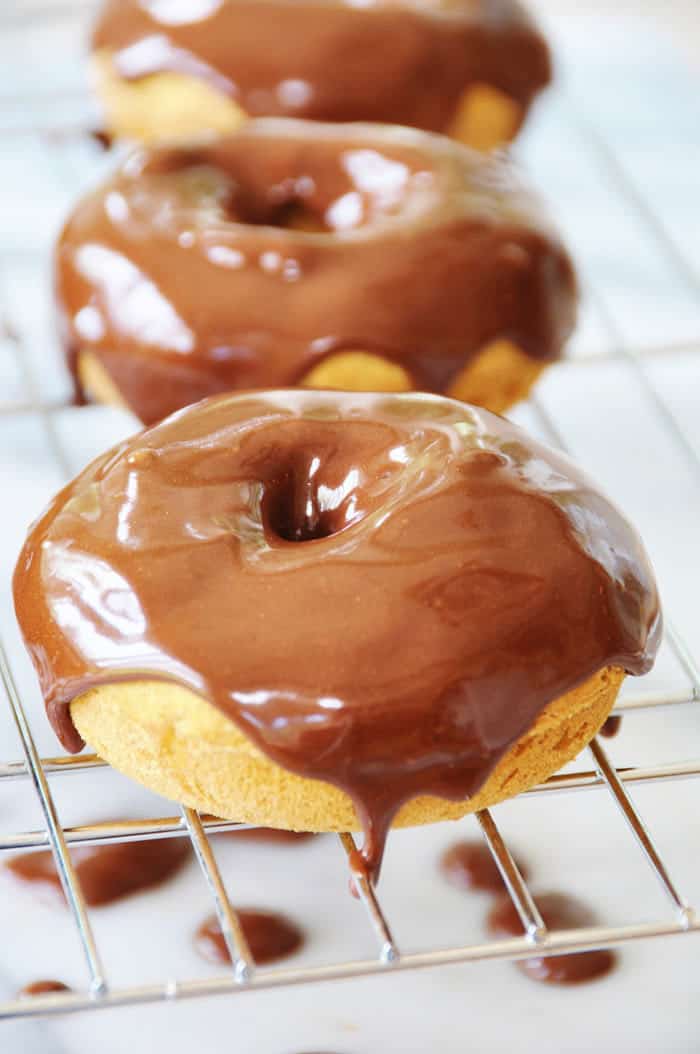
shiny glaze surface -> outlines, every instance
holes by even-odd
[[[169,70],[202,79],[232,98],[251,116],[293,116],[333,121],[372,120],[442,131],[451,123],[463,92],[472,84],[486,83],[512,98],[526,110],[532,99],[551,79],[550,57],[545,41],[516,0],[443,0],[439,2],[371,2],[360,5],[340,0],[196,0],[175,6],[155,0],[112,0],[104,6],[93,35],[94,49],[110,49],[118,72],[127,80]]]
[[[70,853],[86,903],[91,906],[104,906],[130,895],[150,889],[163,883],[181,869],[191,855],[189,841],[183,837],[147,841],[76,847]],[[37,889],[41,897],[53,901],[64,902],[64,895],[52,852],[45,850],[17,855],[10,859],[5,866],[14,878]]]
[[[495,893],[502,893],[505,887],[498,868],[487,845],[477,841],[459,841],[450,846],[440,857],[440,870],[444,878],[453,886],[461,890]],[[528,870],[520,859],[516,857],[515,861],[523,877],[527,878]]]
[[[189,408],[105,454],[62,491],[31,531],[14,574],[15,607],[57,734],[68,750],[81,748],[67,704],[95,684],[152,677],[186,684],[226,713],[269,757],[296,773],[334,783],[352,795],[366,831],[365,859],[377,868],[389,824],[402,802],[425,793],[459,800],[477,791],[504,752],[530,727],[547,704],[607,665],[641,674],[650,667],[658,644],[661,620],[653,574],[637,533],[571,463],[499,417],[447,399],[417,394],[387,396],[292,390],[218,397]]]
[[[236,135],[188,149],[162,148],[134,153],[107,183],[81,201],[66,225],[56,251],[56,287],[65,347],[74,370],[78,348],[96,356],[136,415],[147,425],[196,400],[224,391],[297,385],[315,365],[334,352],[361,349],[394,361],[408,371],[416,388],[444,392],[472,359],[495,338],[509,339],[533,359],[556,359],[575,321],[577,294],[571,262],[532,196],[505,157],[488,159],[446,139],[410,130],[368,126],[335,126],[269,119],[247,123]],[[300,218],[310,230],[293,229]]]
[[[573,954],[550,956],[539,956],[516,962],[517,967],[531,979],[550,984],[563,985],[580,984],[596,980],[610,973],[617,963],[617,955],[607,948]],[[588,907],[571,897],[556,892],[536,895],[535,899],[547,927],[552,930],[571,929],[591,926],[595,920]],[[488,928],[493,935],[500,938],[523,935],[523,926],[516,909],[509,896],[504,895],[493,907],[488,917]]]
[[[255,965],[262,965],[282,959],[292,955],[302,947],[305,942],[304,934],[292,920],[280,913],[250,909],[236,910],[241,926],[248,943]],[[212,915],[206,918],[198,928],[195,934],[195,945],[202,956],[212,962],[227,964],[231,962],[227,947],[216,916]]]

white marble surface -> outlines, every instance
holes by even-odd
[[[548,195],[576,255],[585,286],[584,316],[568,362],[549,372],[537,395],[576,456],[604,483],[643,531],[656,565],[669,614],[700,656],[698,535],[700,475],[688,448],[700,455],[700,95],[698,83],[647,20],[603,19],[581,14],[587,5],[548,3],[546,15],[562,61],[559,85],[541,106],[519,152]],[[0,1051],[78,1054],[141,1052],[275,1054],[328,1050],[343,1054],[393,1054],[560,1053],[697,1054],[700,1022],[697,982],[700,938],[690,936],[627,946],[617,973],[597,985],[567,992],[537,988],[507,964],[481,964],[358,982],[68,1018],[45,1025],[0,1025]],[[9,576],[26,525],[59,486],[63,473],[41,417],[18,409],[33,398],[56,403],[68,392],[52,329],[47,262],[50,242],[74,196],[111,162],[86,142],[10,133],[12,128],[71,119],[83,112],[80,19],[36,17],[0,30],[0,235],[0,307],[27,355],[20,363],[12,338],[0,339],[0,478],[7,501],[0,522],[0,624],[40,748],[45,754],[57,751],[10,611]],[[670,918],[670,908],[607,795],[593,792],[516,800],[494,813],[512,845],[530,860],[533,889],[564,888],[591,902],[605,924]],[[343,862],[335,841],[327,839],[288,850],[220,843],[220,861],[234,902],[284,908],[308,929],[309,945],[295,962],[329,962],[373,953],[372,938],[361,911],[345,894]],[[167,888],[91,914],[112,984],[214,975],[190,949],[190,932],[211,905],[194,864]],[[485,902],[445,888],[434,867],[439,850],[474,824],[394,835],[382,884],[382,899],[401,947],[427,949],[482,939]],[[37,976],[58,976],[78,988],[85,984],[84,968],[70,920],[3,881],[0,885],[0,999]],[[700,782],[639,787],[633,794],[684,893],[700,905]],[[672,761],[700,754],[700,711],[690,706],[631,714],[609,751],[620,765]],[[112,772],[52,780],[63,823],[173,810]],[[71,472],[134,426],[127,416],[101,409],[65,410],[51,419]],[[38,808],[27,784],[0,785],[0,833],[41,826]],[[685,678],[667,650],[649,680],[628,686],[631,694],[654,687],[683,692]],[[0,706],[0,759],[17,758],[21,752],[6,708]],[[528,406],[518,409],[518,419],[538,429],[537,415]],[[669,346],[676,349],[635,360],[624,356]],[[652,5],[669,16],[683,5]]]

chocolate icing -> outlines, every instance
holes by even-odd
[[[255,963],[261,965],[285,958],[293,954],[303,946],[305,940],[304,935],[297,925],[287,917],[278,913],[251,909],[237,910],[237,915]],[[195,945],[205,959],[217,963],[230,963],[230,956],[216,916],[212,915],[206,918],[197,929],[195,936]]]
[[[365,120],[408,125],[443,132],[452,122],[464,91],[475,83],[495,87],[521,105],[523,117],[533,98],[551,79],[551,61],[546,43],[520,5],[512,0],[433,0],[399,3],[389,0],[359,5],[338,0],[212,0],[203,14],[201,2],[192,6],[191,17],[167,18],[162,14],[165,4],[146,0],[111,0],[104,8],[93,34],[93,48],[111,51],[117,72],[126,79],[137,79],[156,72],[171,71],[204,79],[217,90],[229,95],[251,116],[292,116],[334,121]]]
[[[601,735],[607,738],[613,738],[618,735],[621,727],[622,721],[621,715],[613,715],[606,720],[600,731]]]
[[[501,875],[490,851],[485,844],[475,841],[459,841],[450,846],[440,857],[440,871],[449,883],[459,889],[464,890],[495,893],[502,893],[505,887]],[[522,876],[527,878],[527,867],[516,857],[516,864]]]
[[[82,891],[88,906],[102,906],[162,884],[183,867],[190,855],[189,841],[185,837],[90,846],[79,846],[71,849],[71,856]],[[16,879],[36,887],[46,899],[64,901],[64,895],[52,852],[42,850],[16,855],[7,862],[6,867]]]
[[[424,793],[459,800],[477,791],[500,758],[552,701],[608,665],[639,674],[649,669],[659,642],[660,616],[653,574],[637,533],[571,463],[499,417],[452,401],[416,394],[388,396],[293,390],[219,397],[189,408],[105,454],[62,491],[31,530],[14,575],[15,608],[58,736],[69,751],[82,747],[67,704],[91,687],[110,682],[153,678],[183,683],[221,709],[272,759],[292,771],[338,785],[353,797],[366,832],[365,859],[377,868],[388,826],[402,803]]]
[[[615,953],[605,948],[580,953],[551,956],[537,956],[517,962],[518,968],[530,978],[544,983],[564,985],[578,984],[593,981],[606,975],[615,967],[617,960]],[[571,929],[591,926],[594,920],[592,913],[585,905],[571,897],[558,893],[547,893],[536,896],[536,902],[548,929]],[[523,926],[517,911],[510,897],[504,895],[494,906],[488,917],[488,928],[493,935],[498,937],[523,936]]]
[[[235,136],[188,149],[160,148],[132,155],[108,182],[81,202],[67,223],[56,252],[56,284],[65,344],[73,370],[78,348],[96,356],[138,418],[149,424],[200,398],[230,390],[297,385],[318,362],[336,351],[363,349],[397,362],[410,373],[416,388],[444,392],[473,358],[493,339],[509,339],[535,360],[555,360],[574,325],[577,297],[571,261],[508,159],[482,157],[446,139],[406,129],[326,125],[269,119],[248,123]],[[299,211],[316,230],[289,229]]]

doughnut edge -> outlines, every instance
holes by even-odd
[[[71,713],[77,730],[98,754],[114,768],[161,795],[213,815],[256,825],[317,832],[357,830],[361,827],[350,798],[335,786],[298,776],[271,761],[220,711],[185,687],[165,682],[146,681],[109,684],[89,691],[71,703]],[[503,757],[477,795],[467,801],[455,802],[423,796],[405,804],[393,826],[413,826],[459,818],[517,795],[542,782],[576,756],[595,735],[612,710],[625,674],[620,668],[606,667],[582,684],[548,705],[535,723]]]
[[[532,388],[551,363],[531,358],[510,342],[498,339],[491,342],[472,359],[460,374],[454,387],[447,394],[448,398],[479,406],[500,414],[527,397]],[[81,386],[91,402],[129,409],[117,386],[96,354],[85,348],[78,351],[77,370]],[[377,390],[376,385],[363,385],[359,377],[352,390],[362,391]],[[324,388],[331,390],[342,389],[342,385],[324,384]],[[402,390],[386,387],[385,391]]]

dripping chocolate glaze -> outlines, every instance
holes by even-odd
[[[532,979],[544,983],[559,985],[570,985],[590,982],[606,976],[617,964],[617,955],[607,948],[578,953],[549,956],[536,956],[516,963],[519,970]],[[548,929],[572,929],[592,926],[594,919],[593,914],[586,905],[571,897],[560,893],[553,892],[536,895],[536,902]],[[497,937],[523,936],[523,925],[511,898],[504,894],[494,905],[488,917],[488,930]]]
[[[182,868],[190,856],[188,840],[182,837],[149,841],[91,846],[79,846],[71,849],[71,857],[87,904],[91,906],[103,906],[139,892],[161,885]],[[64,902],[64,893],[52,853],[48,849],[16,855],[4,865],[13,878],[37,889],[40,897],[46,900]]]
[[[480,841],[459,841],[450,846],[440,857],[440,870],[447,881],[453,886],[462,890],[496,893],[503,893],[504,883],[497,865],[488,847]],[[521,860],[516,857],[515,862],[523,878],[528,878],[528,870]]]
[[[179,681],[219,707],[272,759],[292,771],[338,785],[352,796],[366,833],[365,860],[378,867],[388,826],[402,803],[424,793],[459,800],[477,791],[500,758],[551,702],[605,666],[619,666],[636,675],[649,669],[658,645],[661,615],[652,571],[637,533],[571,463],[499,417],[449,400],[415,394],[389,396],[294,390],[221,396],[187,409],[102,456],[61,492],[30,533],[15,571],[14,592],[18,619],[41,683],[52,724],[67,750],[82,748],[67,704],[99,683],[152,678]]]
[[[237,915],[255,963],[261,965],[285,958],[300,950],[305,942],[305,935],[295,922],[279,913],[254,909],[237,909]],[[195,945],[203,957],[215,963],[230,963],[231,959],[217,917],[213,915],[206,918],[197,929],[195,935]]]
[[[105,5],[93,33],[93,48],[110,50],[118,73],[129,80],[168,70],[206,80],[212,87],[234,98],[250,116],[292,116],[334,121],[370,120],[444,131],[453,120],[462,95],[469,86],[484,82],[508,95],[526,111],[532,99],[551,79],[551,62],[546,42],[519,4],[511,0],[437,0],[402,4],[390,0],[362,5],[315,0],[224,0],[209,4],[205,15],[193,9],[191,18],[159,17],[156,4],[143,0],[113,0]]]
[[[479,351],[495,339],[509,339],[533,359],[555,360],[573,327],[578,296],[571,262],[533,197],[505,158],[486,159],[446,139],[406,129],[327,125],[269,119],[247,123],[235,136],[186,149],[162,148],[133,154],[106,184],[82,200],[66,225],[56,250],[56,287],[64,345],[74,376],[80,350],[96,356],[136,415],[147,425],[192,402],[223,391],[296,385],[325,357],[341,350],[366,350],[402,365],[419,389],[444,392]],[[299,213],[313,231],[288,226]]]
[[[20,990],[18,994],[20,998],[27,998],[41,995],[58,993],[71,991],[70,987],[64,983],[56,980],[48,979],[29,983]]]

